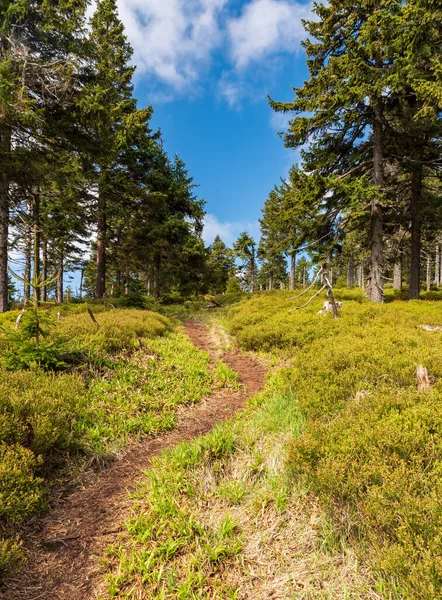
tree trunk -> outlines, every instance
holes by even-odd
[[[106,246],[107,226],[106,203],[102,190],[99,190],[97,229],[97,244],[96,267],[96,275],[95,298],[102,298],[105,292],[106,282]]]
[[[439,259],[439,263],[438,276],[439,286],[441,285],[442,281],[442,257],[441,246],[439,246],[439,252],[440,250]]]
[[[393,288],[397,290],[402,290],[402,262],[400,257],[398,257],[395,262],[394,264],[393,277]]]
[[[24,277],[25,281],[24,286],[24,305],[28,304],[30,297],[30,291],[31,271],[32,243],[32,232],[30,218],[31,220],[31,208],[28,203],[27,212],[27,218],[28,220],[26,224],[25,235],[25,260]]]
[[[427,257],[426,274],[426,290],[429,291],[430,291],[431,283],[431,261],[429,256]]]
[[[422,189],[422,166],[418,165],[414,170],[412,176],[410,205],[411,225],[411,250],[410,273],[410,282],[408,296],[409,299],[418,299],[420,294],[420,271],[421,249],[421,221],[420,208]]]
[[[435,273],[434,282],[436,286],[439,286],[440,282],[440,245],[436,243],[435,262]]]
[[[80,300],[82,300],[83,294],[83,290],[84,272],[85,268],[83,266],[81,270],[80,283]]]
[[[255,282],[255,259],[253,255],[250,260],[250,292],[252,293],[254,292]]]
[[[8,294],[8,239],[9,217],[9,191],[10,185],[8,173],[5,168],[0,169],[0,313],[4,313],[9,309]],[[0,165],[5,163],[5,159],[8,158],[11,151],[11,131],[9,127],[3,126],[0,130]]]
[[[355,269],[354,260],[353,256],[350,256],[347,267],[347,287],[351,287],[354,285],[355,279]]]
[[[120,292],[121,282],[121,271],[119,267],[118,266],[116,270],[115,283],[116,292],[117,296]],[[113,294],[114,293],[110,294],[113,295]]]
[[[271,274],[269,277],[269,284],[268,288],[269,290],[273,290],[273,277]]]
[[[40,240],[40,197],[38,192],[34,195],[33,214],[33,282],[32,280],[33,288],[33,296],[34,302],[38,305],[40,301],[40,288],[38,287],[40,282]]]
[[[383,192],[384,184],[383,159],[383,136],[382,113],[380,102],[378,100],[374,107],[373,136],[373,182],[377,189],[377,191],[372,200],[371,207],[370,232],[370,251],[368,285],[368,297],[371,301],[379,303],[383,301],[382,270],[383,266],[383,210],[378,195]]]
[[[48,265],[47,246],[47,242],[48,241],[44,240],[42,248],[42,277],[43,281],[46,281],[48,277]],[[41,296],[43,302],[47,302],[47,287],[48,286],[44,285]]]
[[[58,259],[57,287],[57,291],[56,295],[58,304],[62,304],[64,297],[63,281],[64,271],[64,257],[62,252],[61,252]]]
[[[290,271],[289,284],[289,288],[292,292],[295,288],[295,284],[296,264],[296,252],[292,251],[290,255]]]
[[[365,288],[365,266],[363,261],[360,262],[358,266],[358,282],[359,288],[360,286],[363,291]]]
[[[160,257],[161,256],[157,255],[154,257],[153,274],[153,290],[154,300],[158,300],[160,296],[160,285],[159,281],[160,265]]]

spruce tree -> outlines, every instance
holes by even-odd
[[[94,146],[93,146],[97,193],[96,214],[97,239],[96,246],[96,274],[95,297],[102,298],[106,290],[106,250],[109,240],[109,217],[119,213],[119,204],[124,201],[124,197],[132,194],[133,178],[126,164],[132,159],[133,143],[146,128],[151,115],[151,107],[137,111],[136,102],[133,96],[133,86],[132,79],[135,68],[129,64],[133,52],[124,33],[124,27],[118,16],[116,0],[99,0],[91,22],[92,75],[86,87],[82,109],[86,113],[93,130]]]
[[[240,235],[234,244],[233,249],[236,255],[242,262],[242,266],[250,293],[254,293],[256,274],[256,258],[257,260],[256,251],[256,241],[245,231],[240,234]]]
[[[49,3],[3,0],[0,4],[0,221],[0,313],[8,309],[7,285],[8,277],[8,235],[12,187],[23,182],[22,166],[26,153],[32,156],[44,146],[51,145],[66,133],[57,124],[58,134],[54,135],[54,114],[72,104],[72,97],[82,66],[81,61],[82,57],[83,24],[86,7],[86,0],[63,0]]]
[[[234,257],[232,252],[221,239],[218,234],[208,249],[207,268],[207,282],[210,293],[218,294],[225,293],[228,280],[234,275],[235,271]]]
[[[383,220],[385,116],[390,67],[394,41],[391,36],[391,24],[401,11],[401,2],[386,0],[374,3],[369,0],[362,0],[356,4],[347,0],[333,0],[327,5],[315,5],[314,10],[318,17],[318,21],[307,21],[305,25],[313,40],[307,40],[304,44],[308,58],[310,77],[302,88],[295,89],[296,99],[290,103],[271,102],[274,109],[280,111],[294,111],[295,117],[284,140],[287,146],[296,147],[312,141],[311,152],[314,156],[315,167],[322,172],[333,172],[343,177],[352,172],[370,172],[372,184],[370,208],[370,227],[369,242],[370,252],[368,293],[371,300],[381,302],[383,298],[382,285],[383,249]]]

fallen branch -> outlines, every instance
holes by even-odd
[[[90,317],[94,323],[97,327],[98,328],[99,328],[99,324],[94,315],[89,307],[87,307],[87,310]]]
[[[72,535],[74,536],[70,536],[61,538],[55,538],[44,540],[42,541],[42,545],[46,546],[61,545],[67,547],[67,542],[74,541],[80,538],[82,536],[78,535]]]
[[[332,286],[329,281],[326,275],[324,273],[323,278],[324,282],[325,280],[325,286],[327,289],[327,293],[329,298],[332,305],[333,313],[335,319],[337,319],[339,315],[338,314],[338,310],[337,305],[334,299],[333,291],[332,290]]]
[[[422,324],[418,326],[420,327],[426,331],[440,331],[442,330],[442,326],[439,326]]]
[[[301,309],[305,307],[316,297],[322,292],[326,289],[326,285],[325,285],[317,292],[303,305],[295,308],[289,311],[289,312],[293,312],[297,310]]]
[[[298,295],[289,299],[289,300],[293,300],[297,299],[307,292],[313,287],[322,271],[323,270],[322,267],[321,268],[316,275],[312,282],[310,286],[304,290]]]
[[[18,330],[20,325],[20,323],[22,319],[25,312],[25,310],[24,308],[17,318],[15,324],[15,329]]]

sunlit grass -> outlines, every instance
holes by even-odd
[[[236,375],[220,362],[214,372],[209,367],[209,356],[195,348],[185,334],[175,329],[166,317],[148,311],[124,310],[98,311],[94,308],[98,327],[85,312],[69,314],[55,328],[55,335],[61,336],[67,346],[74,350],[80,358],[78,366],[65,373],[46,373],[35,366],[26,371],[7,372],[0,369],[0,571],[21,553],[14,533],[16,526],[37,510],[43,508],[52,482],[68,456],[71,466],[86,460],[91,464],[113,456],[130,441],[145,435],[152,435],[175,427],[177,406],[198,402],[216,386],[236,387]],[[12,327],[15,319],[5,318],[3,323]]]
[[[442,446],[440,441],[441,413],[442,333],[422,330],[421,324],[442,325],[442,303],[425,300],[409,302],[392,301],[378,307],[363,299],[361,291],[342,289],[335,294],[344,303],[338,320],[318,314],[323,298],[301,310],[288,312],[306,301],[304,297],[292,301],[293,292],[264,293],[245,300],[231,309],[228,326],[242,348],[264,354],[273,372],[265,390],[252,401],[244,415],[215,429],[211,435],[179,446],[158,459],[134,496],[134,507],[121,542],[110,550],[106,567],[111,598],[204,598],[332,600],[431,600],[442,598],[441,553]],[[416,390],[416,367],[421,364],[428,368],[433,384],[426,392]],[[225,540],[219,533],[223,526],[230,532]],[[397,293],[388,291],[389,300],[399,300]],[[439,298],[440,292],[431,292],[429,299]]]

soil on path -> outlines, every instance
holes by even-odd
[[[114,524],[120,522],[129,508],[128,493],[135,487],[135,483],[148,468],[152,457],[184,440],[188,440],[209,432],[215,424],[232,416],[263,386],[265,374],[264,368],[257,361],[234,350],[222,353],[204,325],[194,322],[186,322],[186,331],[193,343],[199,348],[208,352],[212,360],[220,358],[239,374],[241,386],[238,391],[221,391],[213,394],[197,405],[182,408],[178,417],[178,425],[174,430],[154,438],[147,438],[130,448],[123,457],[118,459],[105,471],[101,473],[98,481],[86,488],[77,490],[59,502],[41,521],[25,534],[26,565],[20,572],[9,577],[0,590],[0,600],[92,600],[100,580],[99,558],[103,551],[118,535],[120,529]]]

